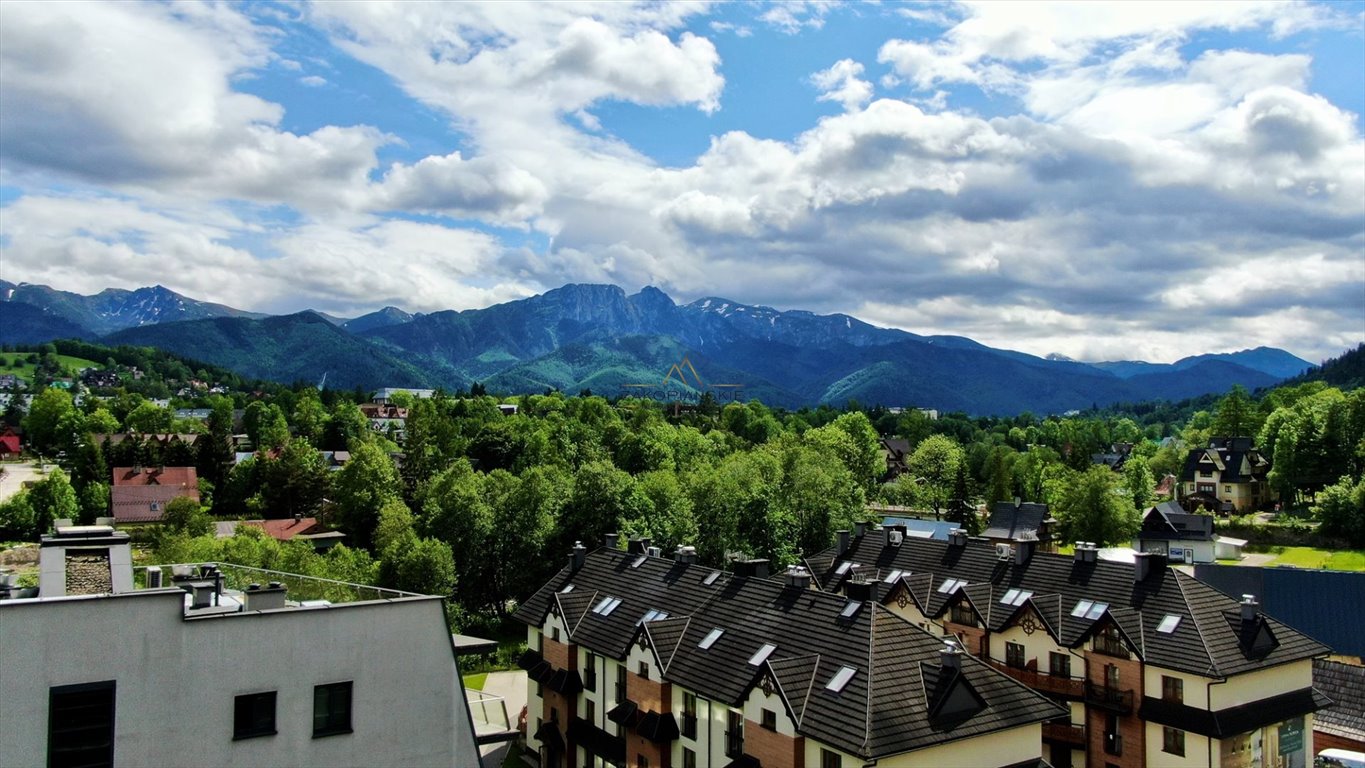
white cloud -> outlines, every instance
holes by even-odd
[[[323,77],[314,75],[310,75],[299,79],[300,84],[310,87],[320,87],[328,84],[328,81]]]
[[[821,91],[818,101],[832,101],[842,104],[847,112],[860,107],[872,98],[873,89],[872,84],[859,78],[863,71],[863,65],[850,59],[842,59],[827,69],[814,73],[811,77],[812,84]]]

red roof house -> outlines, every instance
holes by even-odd
[[[0,433],[0,458],[18,458],[22,450],[22,442],[20,437],[14,433],[12,429],[6,428],[3,433]]]
[[[198,502],[199,496],[197,473],[195,467],[120,467],[114,469],[112,475],[111,504],[115,521],[119,523],[159,521],[169,501],[179,497],[188,497]]]

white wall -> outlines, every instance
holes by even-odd
[[[6,722],[24,726],[0,728],[0,764],[10,766],[46,765],[49,689],[54,686],[115,680],[115,760],[118,765],[190,764],[224,766],[294,765],[305,766],[476,765],[478,760],[468,711],[440,599],[412,598],[185,619],[182,590],[143,590],[110,597],[77,597],[0,603],[7,657],[0,691]],[[353,680],[352,734],[312,738],[314,685]],[[233,742],[234,697],[239,694],[277,690],[276,735]]]
[[[1219,710],[1253,702],[1280,694],[1303,689],[1312,686],[1312,659],[1306,659],[1231,677],[1226,682],[1212,686],[1210,690],[1210,709]]]

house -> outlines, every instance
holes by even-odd
[[[986,527],[982,533],[983,537],[997,543],[1010,544],[1023,538],[1030,538],[1038,543],[1046,552],[1055,549],[1053,533],[1057,525],[1057,520],[1051,516],[1047,504],[1041,503],[1023,502],[1016,498],[1012,501],[1002,501],[995,504]]]
[[[1132,453],[1133,443],[1115,443],[1109,447],[1108,451],[1091,455],[1091,464],[1107,466],[1114,471],[1122,471],[1128,457]]]
[[[116,371],[110,370],[100,370],[92,368],[88,368],[81,373],[80,379],[82,383],[91,388],[117,388],[122,383],[119,375]]]
[[[1206,448],[1190,450],[1180,476],[1180,501],[1187,510],[1206,508],[1225,513],[1247,513],[1268,505],[1276,500],[1276,495],[1266,480],[1272,464],[1252,444],[1252,437],[1213,437]]]
[[[1141,527],[1131,547],[1138,552],[1162,552],[1173,562],[1194,563],[1211,563],[1218,559],[1240,559],[1245,540],[1214,534],[1214,519],[1211,515],[1188,513],[1175,501],[1167,501],[1148,509],[1143,516]]]
[[[318,550],[326,550],[344,538],[344,534],[324,526],[316,518],[297,515],[292,518],[251,521],[244,521],[240,524],[261,528],[268,536],[282,542],[296,539],[311,542]]]
[[[527,745],[544,766],[628,765],[633,766],[818,766],[822,768],[880,766],[1040,765],[1042,723],[1066,715],[1066,710],[904,619],[866,595],[831,593],[812,588],[810,574],[798,566],[770,579],[765,560],[742,561],[731,574],[697,564],[693,548],[683,547],[669,558],[643,540],[632,540],[629,552],[619,550],[611,534],[605,546],[590,552],[576,545],[567,566],[519,606],[513,617],[527,625],[529,649],[518,662],[528,670]]]
[[[1047,762],[1053,766],[1251,766],[1259,755],[1278,755],[1282,765],[1304,765],[1313,757],[1313,713],[1332,703],[1313,687],[1312,660],[1328,656],[1330,648],[1264,612],[1254,596],[1234,599],[1176,569],[1160,554],[1136,553],[1132,563],[1103,562],[1093,546],[1079,545],[1073,555],[1046,553],[1030,542],[999,543],[955,532],[947,542],[893,536],[891,531],[865,529],[840,533],[835,547],[805,559],[818,587],[827,594],[872,589],[876,602],[896,615],[943,637],[957,638],[965,650],[1005,674],[1065,705],[1070,713],[1043,726]]]
[[[114,518],[119,523],[159,521],[168,503],[175,498],[187,497],[199,502],[199,494],[197,473],[195,467],[166,467],[146,468],[135,466],[115,468],[112,472],[111,503]]]
[[[0,459],[18,459],[22,453],[22,438],[11,428],[7,427],[0,434]]]
[[[881,521],[884,528],[895,527],[901,529],[906,536],[947,541],[950,533],[961,526],[956,522],[944,520],[929,520],[901,517],[886,517]]]
[[[908,440],[900,438],[893,438],[883,437],[880,441],[882,453],[886,463],[886,472],[882,479],[887,483],[908,472],[907,460],[911,452],[910,444]]]
[[[403,439],[408,412],[408,408],[382,403],[369,403],[358,406],[373,431],[387,434],[391,432],[400,443]]]
[[[1316,714],[1314,725],[1314,746],[1319,751],[1331,748],[1365,752],[1365,666],[1323,659],[1314,661],[1314,686],[1336,703]]]
[[[16,389],[20,387],[20,380],[18,376],[14,374],[0,374],[0,389]]]
[[[1177,486],[1177,480],[1174,474],[1165,474],[1158,482],[1153,490],[1155,497],[1160,499],[1173,498],[1176,492]]]
[[[6,658],[3,686],[7,727],[0,730],[0,763],[9,766],[213,765],[218,766],[480,766],[475,727],[461,681],[458,659],[439,598],[223,565],[146,567],[144,579],[134,581],[128,535],[106,526],[74,526],[42,538],[39,588],[0,593],[0,626],[4,627]]]

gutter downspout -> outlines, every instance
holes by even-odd
[[[1211,688],[1215,685],[1225,684],[1228,679],[1223,679],[1206,684],[1206,711],[1213,711],[1211,692]],[[1212,747],[1215,740],[1213,737],[1207,737],[1207,743],[1208,765],[1211,768],[1215,765],[1212,754]]]

